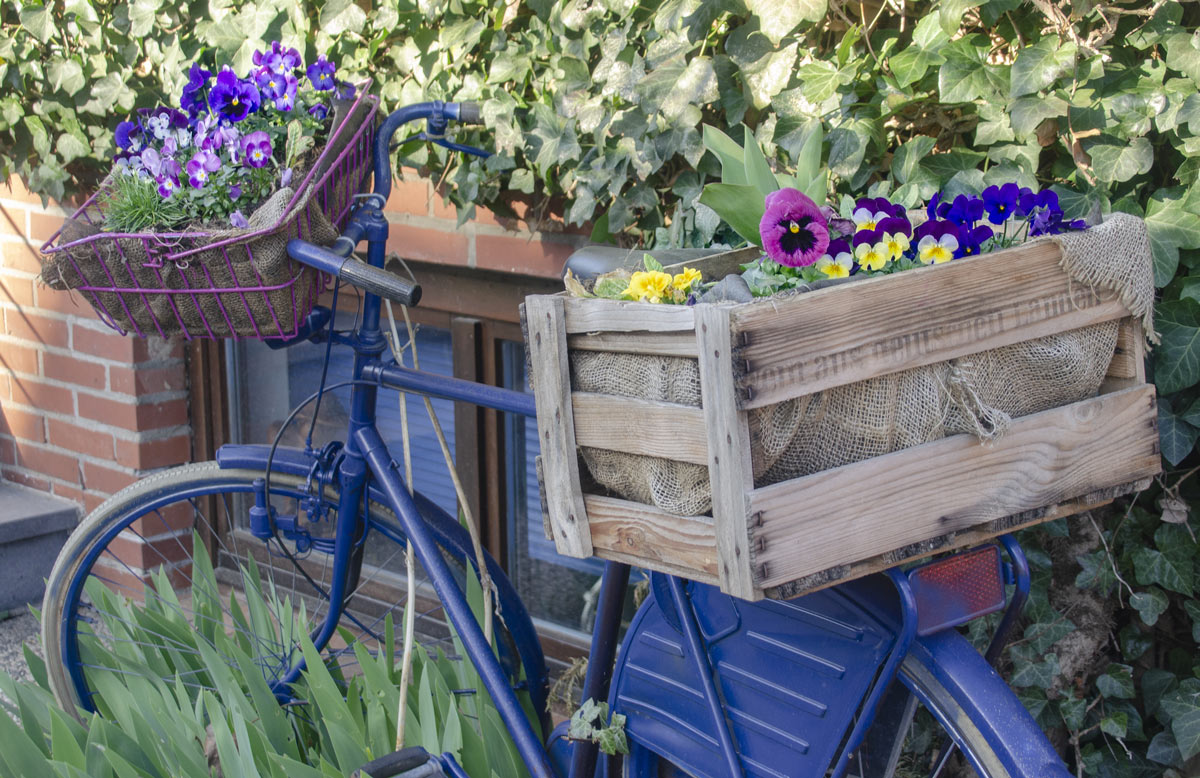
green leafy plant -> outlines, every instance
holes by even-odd
[[[167,229],[178,226],[187,218],[178,199],[163,198],[158,191],[158,186],[153,180],[132,176],[117,176],[112,179],[108,189],[103,195],[105,214],[105,229],[114,232],[140,232],[157,225]]]
[[[624,728],[626,717],[621,714],[610,714],[608,704],[604,702],[598,702],[589,698],[572,714],[567,735],[572,739],[596,742],[602,752],[609,755],[628,754],[629,750]]]
[[[1158,550],[1158,524],[1178,517],[1200,498],[1192,476],[1200,430],[1200,59],[1196,43],[1200,6],[1178,2],[967,0],[772,3],[699,0],[486,3],[481,0],[404,2],[363,7],[347,0],[287,7],[268,2],[216,3],[199,10],[180,0],[101,4],[86,0],[54,4],[20,1],[0,13],[0,173],[21,175],[33,191],[58,199],[92,190],[106,171],[118,115],[157,104],[181,85],[180,65],[205,48],[245,72],[253,52],[275,37],[309,55],[328,49],[341,70],[373,77],[386,109],[425,99],[482,100],[486,129],[462,137],[501,152],[484,162],[460,161],[418,143],[400,147],[405,163],[447,171],[444,190],[466,219],[477,204],[511,217],[514,200],[532,203],[529,225],[590,224],[597,239],[684,247],[741,240],[700,198],[706,184],[722,180],[722,159],[704,147],[704,126],[749,127],[771,171],[802,167],[801,157],[819,156],[833,198],[884,195],[909,206],[943,189],[953,195],[1012,180],[1032,188],[1056,188],[1068,219],[1123,210],[1146,219],[1161,295],[1155,324],[1163,339],[1148,367],[1159,390],[1159,429],[1169,474],[1128,512],[1127,503],[1063,532],[1037,531],[1027,537],[1040,574],[1025,634],[1010,658],[1026,702],[1052,730],[1073,768],[1094,776],[1188,775],[1197,772],[1187,736],[1177,756],[1167,745],[1195,717],[1173,704],[1163,708],[1161,688],[1187,689],[1197,645],[1194,597],[1151,579],[1159,568],[1136,549]],[[1131,667],[1135,697],[1103,696],[1098,678],[1124,679],[1109,664]],[[1064,618],[1081,628],[1084,607],[1112,630],[1063,632]],[[1141,731],[1126,709],[1126,736],[1114,736],[1119,718],[1097,727],[1119,705],[1137,710]],[[1177,553],[1200,557],[1190,535]],[[1073,715],[1083,700],[1083,724]]]
[[[9,715],[0,714],[0,736],[6,744],[0,762],[13,775],[82,775],[117,778],[130,775],[210,778],[215,764],[227,775],[309,778],[347,775],[362,764],[394,750],[400,690],[395,631],[389,614],[385,623],[383,644],[374,652],[356,643],[353,674],[323,659],[299,625],[304,623],[304,609],[263,589],[253,568],[243,571],[245,608],[237,596],[221,602],[215,574],[204,553],[197,553],[190,596],[198,617],[194,629],[165,573],[156,576],[157,595],[142,603],[128,602],[94,580],[87,594],[103,603],[101,635],[81,645],[98,712],[80,722],[55,706],[41,658],[25,649],[35,683],[19,683],[0,673],[1,702]],[[527,772],[471,662],[417,649],[413,653],[413,683],[407,691],[406,745],[420,745],[433,754],[451,753],[471,776],[517,778]],[[273,634],[281,647],[299,640],[307,668],[292,693],[297,703],[281,707],[252,657]],[[243,629],[225,633],[223,607],[235,621],[255,625],[255,646]],[[477,582],[469,594],[475,607],[483,605]],[[458,657],[466,655],[455,639]]]

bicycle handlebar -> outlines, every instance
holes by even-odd
[[[342,256],[332,251],[299,239],[292,239],[287,246],[288,254],[299,262],[335,276],[365,291],[410,307],[417,305],[421,298],[422,291],[420,286],[403,279],[392,273],[364,262],[352,256]]]
[[[378,130],[374,142],[374,191],[385,199],[390,195],[392,174],[389,150],[393,135],[399,127],[413,121],[428,120],[431,139],[439,139],[451,121],[476,124],[481,121],[481,106],[475,102],[448,103],[434,101],[403,106],[388,116]],[[461,150],[471,149],[439,140],[444,145]],[[474,149],[475,153],[486,153]]]

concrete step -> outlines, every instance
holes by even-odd
[[[35,490],[0,481],[0,612],[23,607],[29,603],[40,604],[44,591],[44,580],[50,573],[56,557],[78,520],[78,507],[75,503]]]

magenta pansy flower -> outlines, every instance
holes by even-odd
[[[830,241],[827,223],[816,203],[800,191],[792,188],[784,188],[768,194],[765,199],[765,211],[760,224],[760,233],[763,248],[771,259],[783,265],[795,267],[812,265],[824,255]]]

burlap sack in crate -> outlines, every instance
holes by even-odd
[[[328,246],[339,234],[332,220],[342,217],[363,183],[369,164],[371,127],[377,102],[365,95],[360,100],[335,102],[334,134],[308,171],[297,171],[294,180],[310,182],[297,198],[294,188],[280,188],[250,213],[248,229],[206,232],[121,235],[101,232],[103,215],[94,198],[65,223],[59,234],[46,245],[40,279],[54,290],[77,290],[108,325],[126,334],[195,337],[284,337],[293,334],[320,294],[321,274],[289,258],[286,248],[288,240],[298,238]]]
[[[749,411],[755,488],[777,483],[961,433],[975,434],[983,442],[1003,435],[1012,419],[1096,396],[1113,355],[1119,322],[1112,321],[834,388]],[[1139,318],[1152,341],[1153,277],[1148,264],[1129,260],[1150,255],[1143,221],[1118,213],[1097,227],[1051,237],[1062,249],[1061,267],[1080,285],[1116,292],[1124,305]],[[618,495],[683,516],[703,515],[711,511],[711,493],[707,466],[604,449],[581,447],[582,458],[595,481]],[[570,353],[572,389],[701,407],[699,367],[695,358],[574,351]],[[854,295],[854,283],[848,283],[837,293]],[[820,337],[817,332],[796,337]]]

